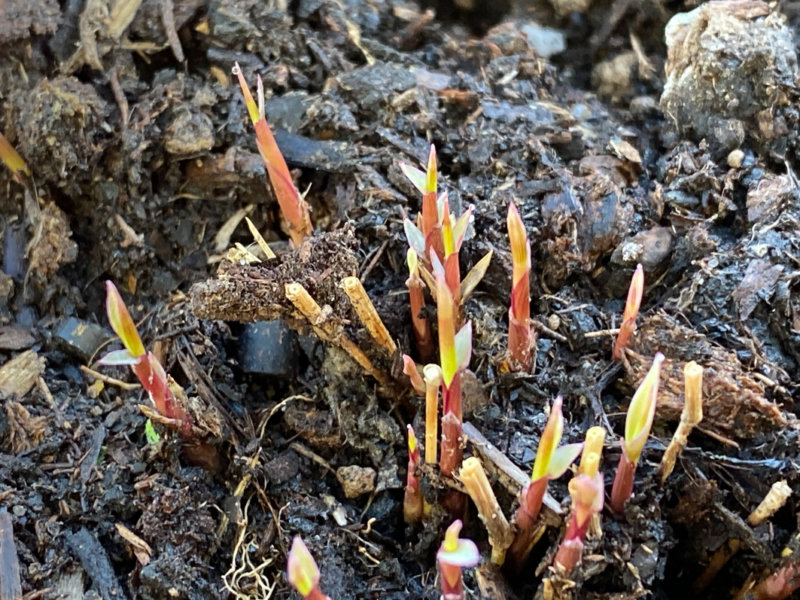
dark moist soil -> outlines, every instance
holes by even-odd
[[[602,537],[590,538],[574,584],[555,578],[543,588],[569,505],[565,478],[550,485],[549,526],[522,578],[507,581],[485,566],[466,574],[470,597],[725,598],[798,556],[800,321],[800,197],[797,180],[797,5],[785,2],[783,16],[761,2],[723,2],[694,14],[664,33],[671,16],[697,7],[694,1],[431,2],[427,7],[399,0],[118,0],[0,0],[0,129],[31,166],[27,188],[1,168],[3,261],[0,277],[0,394],[1,589],[5,598],[256,599],[293,597],[283,574],[291,537],[300,533],[320,564],[323,590],[333,598],[439,598],[434,556],[450,518],[438,507],[424,526],[406,526],[402,517],[406,423],[420,424],[416,398],[397,364],[370,340],[338,284],[342,277],[358,274],[401,351],[414,354],[408,308],[402,216],[419,210],[419,196],[402,174],[397,161],[420,163],[436,143],[441,182],[458,214],[474,204],[474,221],[462,250],[462,274],[492,249],[491,267],[464,309],[474,331],[471,371],[466,377],[465,420],[525,473],[529,471],[552,397],[564,394],[565,442],[580,441],[589,425],[608,428],[602,471],[610,490],[628,400],[658,350],[666,355],[657,421],[637,473],[634,496],[624,515],[602,514]],[[103,311],[107,278],[120,287],[146,341],[184,391],[204,440],[188,443],[157,424],[158,441],[146,436],[143,393],[85,372],[112,337]],[[231,68],[237,60],[251,84],[260,73],[276,138],[312,208],[315,237],[295,251],[288,246]],[[539,336],[533,374],[503,373],[511,265],[504,216],[511,200],[518,204],[532,242],[532,311]],[[655,471],[682,409],[682,367],[690,359],[706,367],[704,419],[663,488]],[[368,376],[335,344],[324,342],[282,294],[286,282],[301,282],[321,306],[335,341],[345,335],[365,351],[384,381]],[[641,262],[647,280],[639,328],[623,365],[610,362],[612,336],[600,332],[618,326],[630,275]],[[221,260],[228,247],[253,242],[241,218],[247,214],[280,256],[253,266]],[[745,520],[774,483],[784,479],[795,494],[773,517],[753,529]],[[486,458],[501,505],[511,517],[519,482]],[[464,528],[489,560],[486,534],[471,507]],[[432,503],[446,485],[433,469],[423,486]],[[131,383],[128,370],[103,368],[104,375]]]

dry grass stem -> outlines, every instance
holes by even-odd
[[[750,525],[754,527],[762,523],[776,513],[779,509],[783,507],[793,492],[785,480],[780,480],[772,485],[770,490],[756,509],[749,515],[747,520]]]
[[[492,562],[501,566],[505,561],[505,555],[514,538],[512,530],[498,502],[479,459],[475,457],[470,457],[463,462],[458,478],[462,482],[477,508],[481,519],[488,531],[489,541],[492,548]]]
[[[442,378],[440,366],[433,364],[428,364],[423,369],[423,373],[425,382],[426,396],[426,412],[425,416],[426,420],[425,441],[425,462],[433,464],[438,461],[437,450],[438,428],[438,396]]]
[[[285,296],[310,323],[314,327],[315,334],[323,340],[338,345],[346,352],[370,375],[383,384],[389,384],[389,379],[384,373],[377,369],[363,351],[324,316],[322,309],[301,284],[294,282],[285,285]]]
[[[351,276],[343,279],[340,284],[350,299],[352,304],[362,323],[373,338],[391,357],[397,352],[397,346],[382,321],[361,282],[357,277]]]
[[[667,449],[664,454],[660,466],[661,480],[662,484],[673,470],[677,457],[686,445],[691,432],[702,420],[702,386],[703,368],[692,360],[684,366],[685,398],[680,422]]]

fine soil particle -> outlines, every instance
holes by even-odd
[[[492,251],[487,273],[460,310],[473,327],[472,359],[463,376],[465,454],[480,457],[505,516],[515,514],[520,488],[527,483],[553,397],[564,396],[564,443],[580,442],[593,424],[607,430],[601,470],[611,490],[629,401],[659,351],[666,355],[653,431],[638,466],[632,498],[621,515],[606,509],[589,530],[580,567],[568,576],[551,567],[570,515],[569,474],[550,483],[542,516],[546,526],[520,578],[491,565],[486,531],[469,504],[462,534],[478,543],[484,563],[463,573],[469,597],[520,598],[767,597],[768,586],[787,588],[798,564],[800,320],[800,193],[797,179],[798,7],[755,0],[669,3],[619,0],[479,1],[183,0],[0,0],[0,131],[30,166],[30,178],[0,167],[2,260],[0,285],[0,589],[10,597],[133,599],[290,598],[285,559],[294,535],[301,535],[320,566],[322,590],[332,598],[439,599],[436,554],[463,488],[427,463],[417,471],[430,510],[422,524],[403,523],[403,499],[408,463],[407,424],[424,440],[424,402],[402,373],[401,353],[417,359],[407,289],[407,245],[402,220],[420,210],[420,195],[399,164],[421,165],[436,144],[439,186],[455,215],[474,209],[459,256],[462,275]],[[153,409],[127,367],[101,367],[94,362],[110,342],[103,281],[111,279],[121,291],[147,347],[159,358],[193,424],[192,435],[179,436]],[[314,235],[295,248],[288,243],[243,100],[230,72],[237,61],[250,84],[262,77],[267,120],[311,209]],[[531,322],[537,334],[532,372],[509,373],[506,353],[512,264],[506,227],[507,206],[515,202],[531,242]],[[692,359],[705,367],[703,419],[663,485],[656,468],[684,408],[683,366]],[[611,362],[611,349],[636,264],[642,264],[646,284],[636,332],[621,362]],[[340,283],[353,275],[360,279],[398,350],[393,356],[369,335]],[[759,526],[747,517],[780,480],[794,494]],[[278,258],[249,261],[257,249],[242,221],[250,217]],[[320,310],[311,320],[287,297],[287,286],[301,285]],[[436,304],[428,294],[425,311],[436,337]]]

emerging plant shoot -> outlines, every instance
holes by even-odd
[[[288,233],[295,247],[299,247],[305,237],[311,236],[312,231],[308,205],[295,186],[285,160],[276,142],[265,117],[263,84],[259,75],[257,82],[258,104],[254,99],[237,62],[232,72],[237,76],[256,135],[257,147],[267,169],[267,173],[284,218],[288,224]]]
[[[460,520],[455,520],[446,531],[444,540],[437,554],[437,560],[439,564],[442,594],[442,600],[465,600],[466,596],[462,576],[462,568],[476,566],[480,561],[480,555],[475,543],[467,539],[459,539],[459,534],[463,524]]]
[[[331,600],[328,596],[323,594],[319,587],[320,572],[314,559],[305,545],[300,536],[295,536],[288,556],[287,567],[287,578],[292,587],[306,600]]]
[[[635,473],[639,458],[649,435],[656,409],[661,366],[665,358],[663,354],[657,353],[650,369],[631,400],[627,413],[624,439],[621,443],[622,451],[611,495],[611,508],[616,512],[622,512],[625,504],[632,492]]]

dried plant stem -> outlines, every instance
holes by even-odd
[[[438,394],[441,383],[441,370],[439,366],[434,364],[428,364],[423,369],[423,374],[425,382],[426,398],[426,407],[425,420],[426,424],[425,437],[425,462],[432,464],[437,462],[438,413]]]
[[[670,443],[663,456],[660,465],[661,481],[662,485],[674,468],[677,457],[686,445],[692,429],[702,421],[702,384],[703,368],[692,360],[684,366],[685,399],[680,422],[674,434]]]
[[[586,433],[584,446],[579,467],[579,473],[594,477],[598,471],[605,437],[605,429],[598,426],[593,426]]]
[[[249,230],[255,241],[260,248],[264,253],[267,259],[273,259],[277,257],[264,239],[249,217],[244,217]]]
[[[476,506],[480,516],[488,532],[489,542],[492,547],[492,562],[498,565],[504,564],[506,552],[514,537],[510,526],[497,500],[479,459],[471,456],[463,462],[458,478],[460,479]]]
[[[786,502],[791,495],[792,491],[786,480],[780,480],[772,485],[770,490],[756,509],[749,515],[747,520],[750,525],[754,527],[762,523],[776,513]]]
[[[396,353],[397,347],[389,332],[382,321],[361,282],[357,277],[351,276],[343,279],[340,284],[350,299],[352,304],[362,323],[378,345],[382,347],[390,357]]]
[[[322,309],[301,284],[294,282],[285,284],[285,296],[310,323],[313,327],[315,332],[322,340],[339,345],[346,352],[370,375],[383,384],[389,384],[389,379],[384,373],[377,369],[363,351],[343,333],[337,330],[336,326],[324,316]]]

